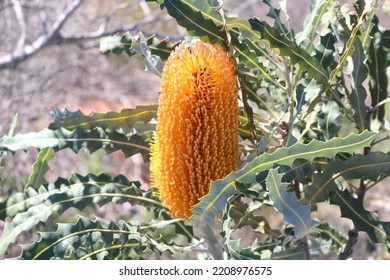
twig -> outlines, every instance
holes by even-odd
[[[366,177],[362,176],[364,177],[361,177],[358,191],[357,192],[357,198],[362,201],[364,200],[365,195],[367,191]],[[368,155],[370,153],[371,149],[371,147],[365,147],[364,150],[364,155]]]
[[[348,234],[349,238],[343,252],[341,252],[338,258],[340,260],[345,260],[352,254],[353,250],[352,250],[354,245],[357,243],[358,233],[356,230],[357,229],[353,229],[348,232]]]
[[[133,24],[128,25],[111,30],[107,31],[100,28],[97,31],[77,36],[62,36],[58,39],[62,42],[68,41],[69,42],[74,42],[88,40],[99,39],[99,38],[111,35],[118,33],[124,33],[130,31],[138,30],[141,26],[155,21],[156,19],[154,15],[149,15],[151,16],[146,17],[139,21]],[[168,19],[168,17],[165,17],[161,20]]]
[[[74,0],[66,9],[57,19],[52,26],[50,31],[46,34],[41,36],[34,41],[31,45],[26,45],[19,51],[17,50],[11,54],[0,57],[0,69],[8,68],[9,67],[14,66],[18,63],[23,61],[38,51],[45,46],[51,43],[57,36],[62,27],[69,18],[85,0]]]
[[[311,259],[309,247],[308,242],[307,236],[305,236],[300,240],[300,244],[303,249],[303,252],[306,260],[310,260]]]

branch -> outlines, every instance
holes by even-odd
[[[38,51],[42,48],[51,43],[59,34],[59,32],[65,23],[69,18],[85,0],[75,0],[66,9],[57,19],[52,26],[48,33],[43,35],[36,39],[33,43],[29,45],[25,45],[21,50],[16,49],[12,54],[0,57],[0,69],[11,67],[25,60]]]
[[[306,260],[310,260],[311,258],[310,254],[310,250],[308,242],[307,236],[306,236],[301,239],[300,244],[303,250],[304,255]]]
[[[122,33],[134,31],[139,31],[140,27],[149,23],[155,22],[156,20],[155,14],[150,14],[139,21],[135,23],[124,26],[111,30],[106,30],[103,28],[99,28],[97,31],[85,34],[73,36],[65,36],[67,37],[62,36],[58,39],[62,42],[77,42],[98,39],[119,33]],[[161,17],[160,21],[168,20],[172,19],[168,16],[166,16],[162,18]],[[175,41],[183,38],[180,36],[172,38],[172,36],[169,36],[171,38]],[[161,35],[157,37],[169,37],[164,35]],[[143,31],[144,34],[148,33]]]
[[[25,44],[26,36],[27,33],[26,28],[26,23],[21,5],[19,1],[17,0],[11,0],[11,1],[13,4],[13,8],[19,25],[21,30],[21,33],[17,44],[16,49],[17,52],[21,50]]]
[[[353,250],[353,246],[357,243],[358,233],[356,230],[357,229],[353,229],[348,232],[348,234],[349,238],[343,252],[341,252],[339,256],[339,260],[345,260],[352,254]]]

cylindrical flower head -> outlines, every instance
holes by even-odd
[[[227,54],[221,46],[199,41],[193,41],[189,43],[183,42],[171,54],[164,67],[160,89],[159,104],[157,115],[158,119],[155,135],[151,145],[151,178],[152,186],[160,197],[164,206],[168,208],[172,217],[188,218],[192,215],[191,208],[198,202],[200,198],[208,193],[211,181],[221,178],[236,169],[238,161],[238,103],[237,99],[238,87],[235,72],[235,62]]]

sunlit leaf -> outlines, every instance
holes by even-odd
[[[304,22],[304,30],[297,35],[297,44],[301,46],[301,43],[306,42],[305,47],[306,51],[310,53],[314,48],[314,40],[317,35],[317,27],[321,24],[321,20],[325,13],[329,11],[329,6],[332,1],[330,0],[314,0],[316,1],[311,1],[312,9],[310,13],[306,18]]]
[[[160,254],[164,252],[174,253],[187,251],[191,246],[179,246],[173,243],[166,244],[161,240],[154,239],[145,233],[142,227],[129,224],[123,221],[107,220],[96,218],[92,220],[81,216],[76,223],[60,223],[56,232],[40,232],[40,236],[39,240],[31,244],[22,246],[23,251],[19,259],[40,259],[44,260],[55,259],[86,259],[90,260],[117,259],[126,259],[141,258],[145,254],[154,252]]]
[[[49,126],[50,129],[55,130],[62,128],[69,130],[73,130],[77,128],[81,128],[85,130],[91,130],[97,127],[99,127],[109,132],[116,130],[123,130],[128,133],[139,120],[145,124],[150,122],[154,118],[155,120],[157,113],[157,105],[150,105],[148,106],[138,106],[133,109],[124,109],[120,112],[94,113],[86,115],[79,111],[71,112],[65,109],[65,110],[54,109],[53,114],[55,118],[55,122],[51,123]]]
[[[273,168],[275,164],[282,165],[291,166],[296,159],[300,158],[308,160],[312,160],[317,157],[324,157],[333,158],[338,152],[342,151],[348,153],[355,152],[369,145],[374,138],[376,134],[371,132],[366,131],[358,135],[352,134],[344,138],[334,138],[326,142],[314,140],[307,144],[297,143],[289,147],[281,147],[271,154],[262,154],[239,170],[231,173],[222,179],[212,182],[210,190],[193,209],[193,218],[197,224],[209,224],[212,219],[218,215],[218,211],[223,210],[227,202],[231,196],[237,193],[234,185],[236,181],[247,184],[256,182],[256,175],[261,172]]]
[[[42,185],[44,182],[44,176],[46,172],[50,169],[49,165],[49,161],[54,158],[54,152],[53,148],[49,147],[40,151],[32,167],[32,172],[29,177],[26,185],[25,190],[29,187],[35,188],[35,189]]]
[[[103,205],[111,201],[118,202],[129,202],[136,205],[144,205],[158,209],[164,209],[159,202],[153,195],[152,190],[146,191],[142,190],[137,182],[130,182],[124,176],[120,176],[113,178],[107,175],[93,176],[95,175],[82,176],[75,174],[68,180],[60,178],[53,184],[44,184],[37,189],[29,188],[23,193],[18,195],[14,195],[7,203],[5,209],[0,209],[0,213],[6,213],[15,217],[11,221],[6,223],[0,239],[0,254],[4,254],[9,244],[15,241],[20,232],[32,230],[39,222],[46,222],[49,216],[56,212],[60,214],[72,207],[81,210],[87,206],[92,204]]]
[[[92,153],[102,148],[106,150],[107,153],[111,153],[120,150],[128,157],[140,152],[146,162],[149,158],[149,142],[137,134],[127,136],[122,133],[115,131],[108,133],[99,127],[89,131],[80,128],[70,131],[63,128],[55,130],[45,129],[39,132],[34,132],[23,134],[18,134],[12,137],[5,136],[0,139],[0,150],[15,152],[21,150],[25,151],[33,148],[42,149],[49,147],[53,148],[56,151],[67,148],[71,148],[74,152],[78,152],[81,149],[85,149]]]
[[[308,78],[316,78],[319,84],[325,84],[328,80],[328,73],[321,65],[318,61],[303,49],[297,45],[296,41],[292,41],[280,34],[277,29],[270,26],[264,21],[257,19],[250,19],[249,22],[254,31],[255,30],[261,33],[261,39],[267,41],[270,48],[278,50],[281,55],[290,57],[292,63],[297,63],[300,67],[300,71],[307,71],[308,75]]]

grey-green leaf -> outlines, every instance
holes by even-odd
[[[355,122],[358,129],[361,132],[368,128],[367,112],[367,108],[365,104],[365,100],[367,96],[366,90],[364,86],[364,82],[368,75],[368,71],[366,65],[364,64],[365,56],[362,44],[359,38],[357,38],[354,43],[353,53],[352,57],[353,61],[352,83],[353,88],[352,89],[350,97],[352,108],[355,112],[353,116],[354,116]]]
[[[156,118],[157,112],[157,105],[142,106],[138,106],[133,109],[124,109],[120,112],[94,113],[86,115],[79,111],[71,112],[65,109],[65,110],[54,109],[53,114],[55,118],[55,122],[51,123],[49,126],[50,129],[55,130],[62,128],[69,130],[73,130],[77,128],[81,128],[85,130],[91,130],[96,127],[100,127],[109,132],[116,130],[122,130],[127,133],[131,131],[131,130],[137,122],[142,122],[145,124],[149,123],[151,120]]]
[[[129,202],[135,204],[145,205],[157,209],[165,209],[154,196],[151,190],[147,191],[141,190],[140,185],[136,182],[130,182],[123,176],[119,176],[114,178],[103,174],[98,176],[93,175],[83,176],[75,174],[68,180],[60,178],[53,184],[47,184],[41,185],[38,189],[28,188],[26,192],[14,195],[12,200],[8,200],[4,209],[0,209],[0,216],[6,216],[13,215],[14,217],[11,222],[6,223],[2,234],[0,238],[0,255],[5,253],[9,244],[15,241],[20,232],[32,230],[39,222],[46,222],[49,216],[56,212],[60,214],[72,207],[81,210],[94,203],[98,205],[103,205],[109,202]]]
[[[387,224],[379,221],[378,216],[375,212],[369,211],[364,208],[362,201],[353,197],[346,191],[336,191],[330,193],[330,203],[338,205],[340,208],[342,217],[348,218],[352,220],[355,226],[358,231],[366,231],[372,242],[376,243],[380,242],[385,245],[390,252],[390,235],[389,228]]]
[[[149,142],[140,136],[136,134],[128,136],[122,133],[115,131],[108,133],[101,128],[97,127],[90,131],[80,128],[70,131],[63,128],[55,130],[45,129],[39,132],[33,132],[25,134],[18,134],[12,137],[4,136],[0,141],[0,150],[15,152],[21,150],[25,151],[32,148],[43,149],[50,147],[56,151],[69,148],[76,152],[83,148],[86,149],[92,153],[102,148],[103,148],[109,153],[122,150],[127,157],[131,156],[140,152],[146,162],[149,158]]]
[[[36,189],[40,186],[45,182],[44,176],[49,169],[50,169],[49,165],[49,161],[54,158],[54,151],[52,147],[47,147],[40,151],[32,167],[32,173],[29,175],[25,190],[29,187],[35,188]]]
[[[380,175],[386,175],[390,176],[390,153],[373,152],[366,155],[359,155],[353,156],[344,161],[338,160],[329,162],[328,167],[325,172],[314,174],[312,184],[304,189],[306,203],[313,205],[318,202],[326,201],[329,191],[333,191],[338,190],[336,182],[337,178],[341,176],[346,180],[359,179],[363,176],[368,179],[375,181]]]
[[[234,186],[236,181],[247,184],[256,182],[256,175],[261,172],[272,168],[276,165],[285,165],[291,167],[294,161],[299,158],[307,160],[312,160],[317,157],[325,157],[332,158],[341,151],[348,153],[357,152],[369,145],[374,140],[376,133],[366,131],[360,134],[352,134],[344,138],[334,138],[325,142],[314,140],[307,144],[297,143],[289,147],[281,147],[271,154],[263,154],[259,156],[239,170],[231,173],[222,179],[212,182],[209,193],[201,199],[199,203],[194,206],[193,210],[193,218],[197,224],[209,224],[212,219],[218,215],[218,211],[223,210],[229,198],[237,193]]]
[[[311,232],[313,227],[319,223],[311,218],[311,209],[310,205],[303,205],[299,204],[294,192],[287,192],[288,183],[282,182],[283,174],[279,174],[277,169],[271,169],[268,174],[266,181],[267,181],[267,187],[270,196],[275,208],[284,215],[284,220],[289,223],[293,224],[295,227],[295,237],[299,239]]]

